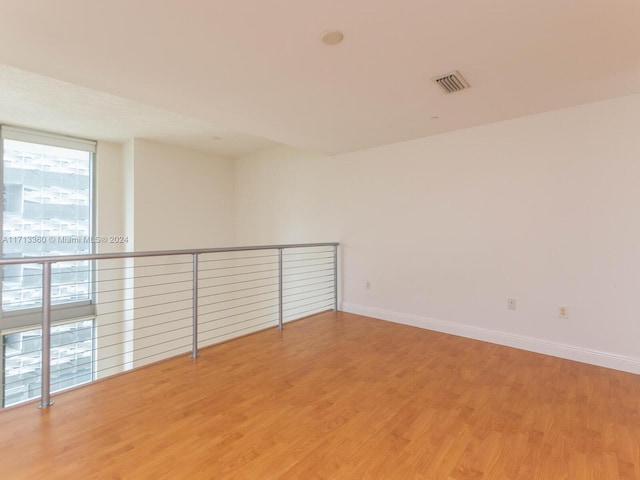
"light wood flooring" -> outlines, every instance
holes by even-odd
[[[41,411],[32,404],[0,411],[0,479],[113,479],[301,479],[460,480],[464,479],[589,480],[640,479],[640,376],[348,314],[330,312],[286,325],[284,332],[269,330],[203,350],[197,361],[184,356],[54,396],[55,406]]]

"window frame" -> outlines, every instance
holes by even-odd
[[[4,125],[0,125],[0,180],[4,186],[4,139],[36,144],[84,151],[90,153],[89,174],[89,196],[90,200],[89,213],[89,237],[94,238],[96,229],[96,163],[97,141],[83,139],[42,131]],[[95,298],[96,292],[96,276],[95,261],[89,261],[89,298],[81,300],[51,305],[51,320],[56,323],[69,321],[96,316]],[[21,309],[4,310],[4,301],[0,298],[0,333],[10,330],[39,326],[42,321],[42,307],[38,306]],[[4,199],[0,211],[0,223],[4,232]],[[95,243],[89,242],[90,254],[95,253]],[[0,242],[0,258],[3,258],[4,251],[2,242]],[[0,268],[0,282],[4,281],[2,268]],[[30,264],[37,264],[36,261]]]

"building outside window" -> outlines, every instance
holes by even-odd
[[[51,337],[51,392],[93,381],[93,320],[85,320],[52,326]],[[42,333],[41,329],[32,329],[3,335],[4,379],[3,406],[8,406],[39,397],[41,393],[41,355]]]
[[[93,168],[96,142],[2,126],[2,169],[3,197],[2,220],[3,234],[0,246],[3,259],[86,254],[93,252]],[[0,330],[2,337],[2,405],[7,406],[40,396],[41,340],[42,266],[35,263],[4,266],[2,270],[2,288]],[[52,317],[51,392],[93,380],[93,269],[90,261],[52,263],[51,288]]]

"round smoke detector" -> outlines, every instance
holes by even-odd
[[[321,33],[320,38],[322,42],[328,45],[335,45],[341,43],[344,38],[343,33],[338,30],[327,30]]]

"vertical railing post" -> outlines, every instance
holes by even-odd
[[[278,321],[278,330],[283,330],[283,249],[279,247],[278,252],[278,278],[279,282],[278,293],[278,312],[279,316]]]
[[[334,261],[333,266],[334,288],[334,312],[338,312],[338,247],[336,244],[334,247]]]
[[[51,263],[46,261],[43,265],[42,307],[42,346],[41,353],[42,357],[41,364],[41,400],[38,408],[46,408],[53,404],[50,395],[50,382],[51,338]]]
[[[198,353],[198,288],[198,253],[193,253],[193,278],[192,309],[193,324],[192,327],[192,349],[191,358],[197,358],[199,354]]]

